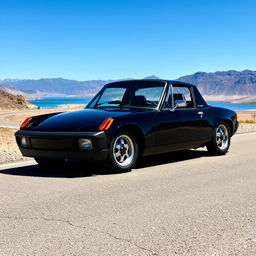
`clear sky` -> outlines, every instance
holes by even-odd
[[[153,74],[166,79],[172,79],[199,71],[212,72],[219,70],[238,70],[249,69],[256,70],[256,0],[250,0],[153,0],[91,0],[87,1],[71,0],[0,0],[0,77],[30,78],[35,79],[43,77],[60,77],[79,80],[100,79],[141,78]]]

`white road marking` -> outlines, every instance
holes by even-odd
[[[256,134],[256,132],[247,132],[249,133],[244,133],[236,134],[233,136],[242,136],[249,135]]]
[[[36,164],[36,162],[32,160],[28,161],[24,161],[11,163],[6,164],[2,164],[1,163],[0,168],[11,167],[19,165],[30,164],[34,164],[32,163]]]

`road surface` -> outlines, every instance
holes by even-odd
[[[59,172],[43,171],[33,162],[17,165],[16,164],[1,166],[0,175],[0,255],[55,255],[160,255],[223,256],[227,255],[256,256],[256,134],[255,134],[240,135],[233,137],[232,145],[230,151],[226,156],[216,157],[210,156],[203,150],[183,152],[145,158],[138,168],[129,173],[102,175],[100,169],[93,171],[95,167],[91,166],[85,171],[79,167]]]

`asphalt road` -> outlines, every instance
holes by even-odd
[[[182,152],[145,158],[138,168],[129,173],[115,175],[113,174],[103,175],[98,167],[88,166],[83,168],[75,167],[71,170],[55,172],[42,170],[31,161],[28,166],[18,166],[12,165],[0,167],[0,255],[6,256],[11,255],[74,255],[182,255],[223,256],[227,255],[256,256],[256,134],[234,136],[230,151],[226,156],[216,157],[211,157],[203,150]]]

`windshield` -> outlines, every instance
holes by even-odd
[[[161,82],[128,82],[130,83],[124,82],[120,82],[112,85],[107,85],[97,97],[93,99],[91,103],[87,106],[90,108],[122,108],[126,107],[131,108],[153,108],[153,109],[157,107],[164,89],[165,83]]]

